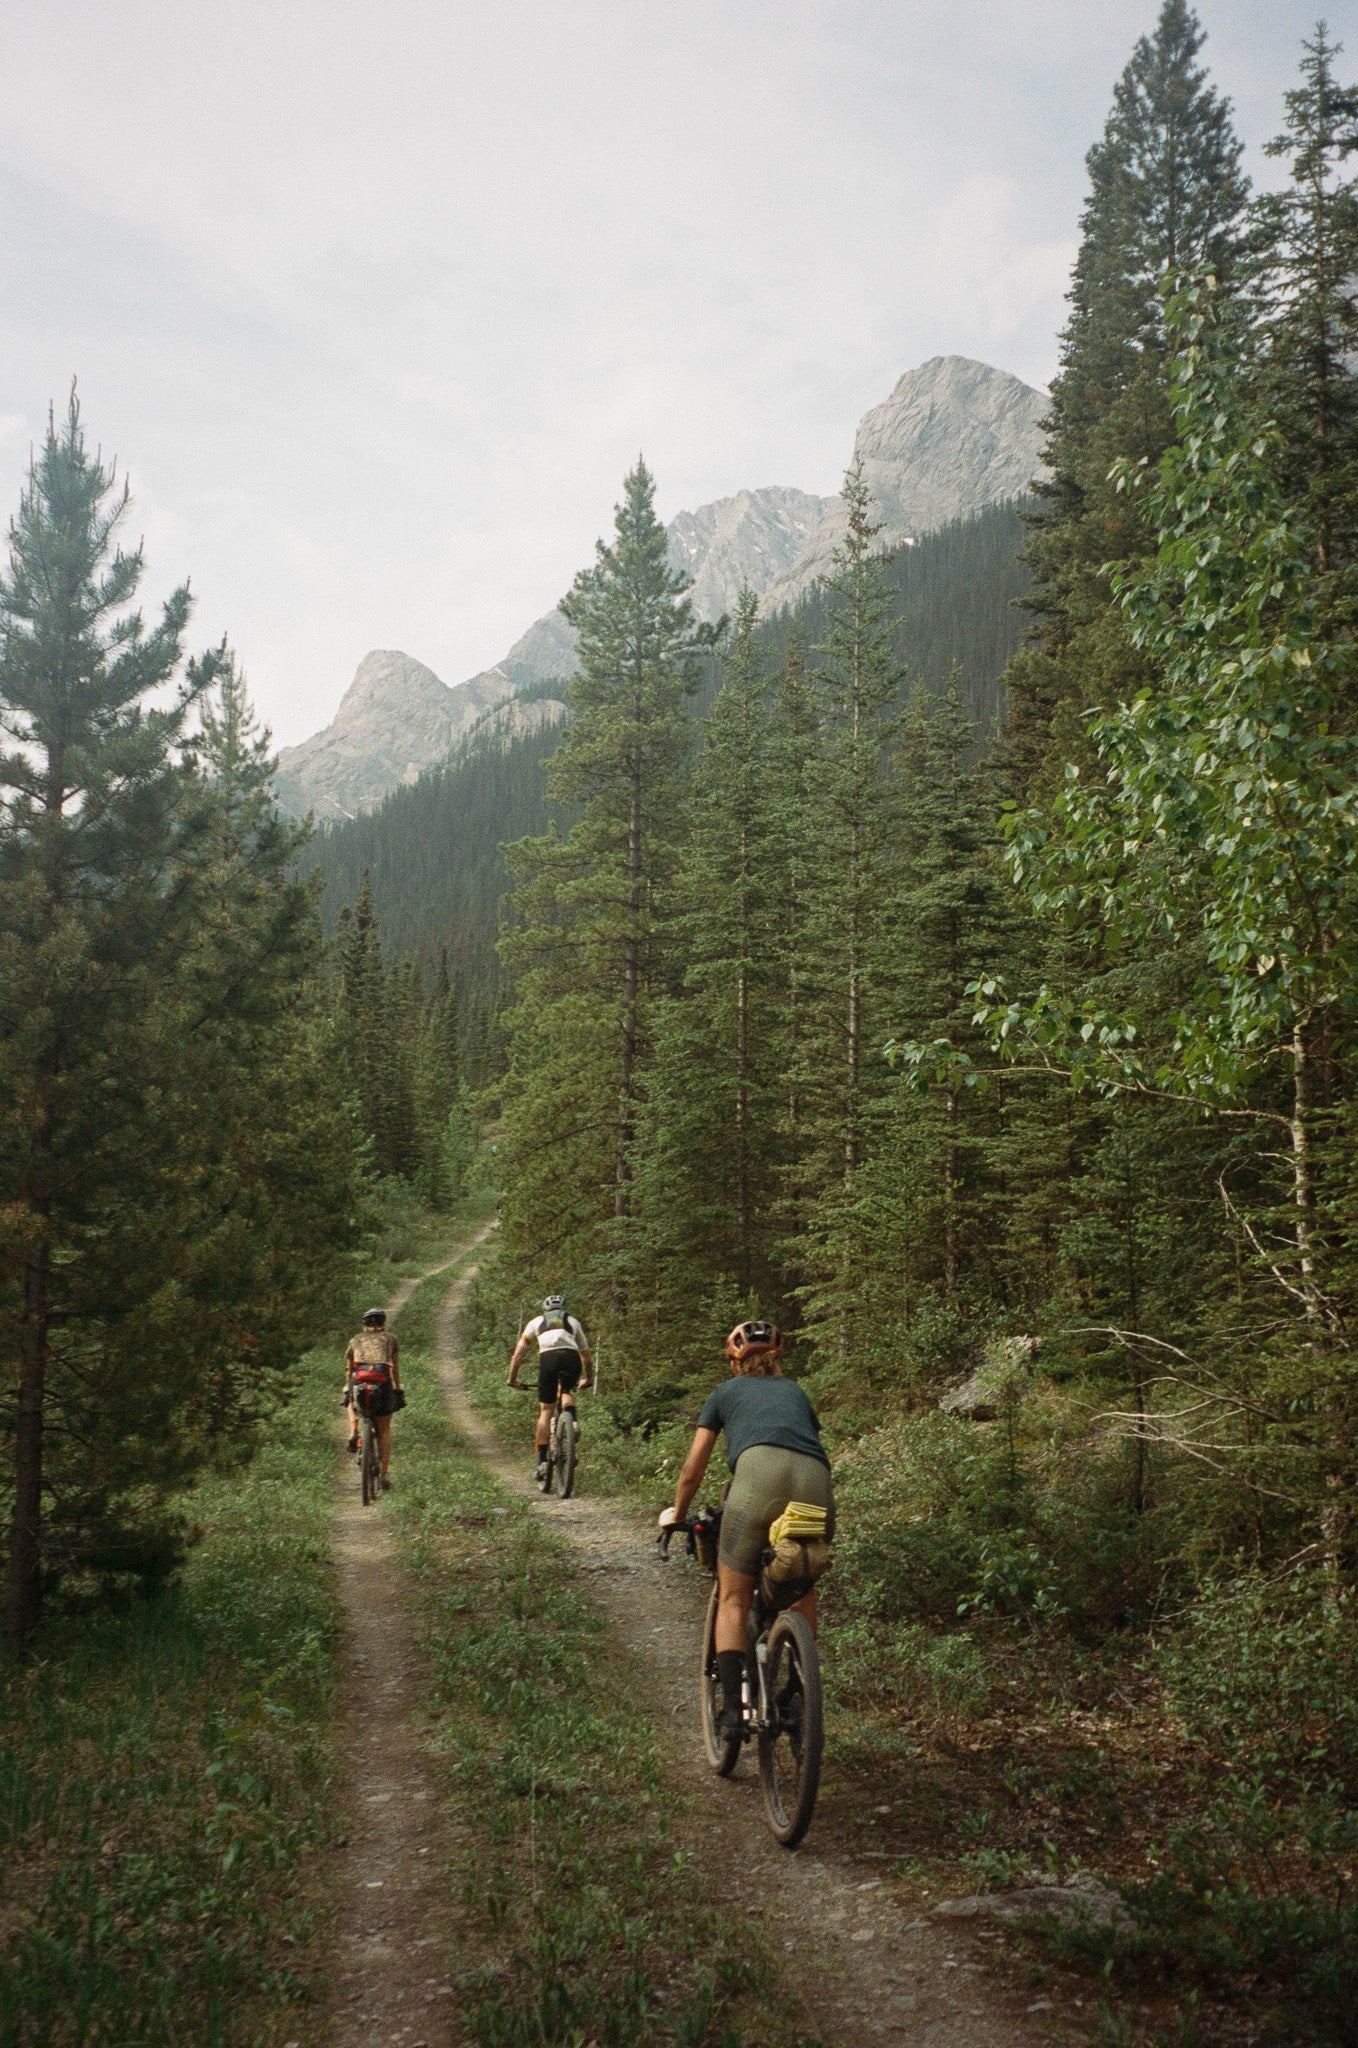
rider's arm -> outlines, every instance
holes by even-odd
[[[352,1388],[354,1365],[352,1341],[345,1353],[344,1366],[345,1373],[344,1392],[347,1400]]]
[[[525,1336],[521,1336],[517,1343],[510,1361],[507,1384],[512,1387],[517,1385],[517,1376],[519,1367],[527,1354],[530,1346],[530,1340]]]
[[[571,1319],[572,1333],[578,1333],[577,1346],[584,1372],[584,1385],[589,1386],[592,1370],[592,1357],[583,1326]]]
[[[701,1485],[718,1438],[718,1432],[700,1427],[695,1433],[691,1446],[678,1478],[674,1506],[674,1519],[682,1522]]]
[[[390,1348],[389,1361],[390,1371],[393,1388],[401,1392],[401,1385],[399,1367],[399,1345],[393,1337]]]

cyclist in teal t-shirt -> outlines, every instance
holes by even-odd
[[[829,1461],[821,1444],[818,1419],[806,1392],[780,1375],[782,1337],[776,1326],[764,1320],[739,1324],[729,1335],[725,1346],[733,1377],[714,1390],[703,1407],[693,1441],[678,1480],[674,1505],[659,1516],[661,1528],[683,1520],[704,1479],[718,1436],[724,1431],[732,1477],[723,1509],[717,1573],[719,1600],[715,1637],[716,1660],[723,1690],[723,1729],[739,1726],[749,1610],[770,1526],[793,1500],[827,1508],[828,1534],[834,1534],[834,1504]],[[817,1620],[814,1589],[795,1604],[814,1628]]]

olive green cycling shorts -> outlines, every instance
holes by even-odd
[[[828,1509],[828,1535],[834,1534],[834,1508],[831,1474],[826,1464],[806,1454],[771,1445],[751,1445],[740,1454],[723,1508],[718,1561],[732,1570],[754,1577],[758,1574],[770,1526],[793,1499]]]

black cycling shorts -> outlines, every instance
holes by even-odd
[[[538,1399],[542,1405],[554,1405],[559,1390],[563,1393],[574,1392],[582,1376],[582,1363],[579,1353],[573,1348],[560,1347],[540,1355],[538,1375]]]

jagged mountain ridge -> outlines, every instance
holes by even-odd
[[[885,549],[1026,492],[1040,469],[1045,396],[1010,374],[964,357],[935,357],[902,376],[890,396],[862,419],[853,445],[877,504]],[[330,727],[281,753],[277,789],[283,808],[331,820],[354,815],[440,761],[498,705],[522,691],[569,677],[574,665],[575,635],[556,608],[532,625],[496,665],[451,689],[414,658],[388,650],[365,657]],[[743,583],[760,593],[765,614],[788,608],[828,572],[840,532],[839,501],[788,487],[769,487],[729,497],[677,516],[668,527],[671,561],[692,578],[695,613],[708,621],[730,611]],[[535,728],[563,715],[560,700],[539,696],[532,718]],[[409,718],[401,707],[408,688]]]
[[[902,376],[888,399],[865,414],[856,433],[853,455],[872,494],[884,552],[1000,502],[1026,495],[1040,472],[1046,397],[1014,376],[964,357],[935,357]],[[830,571],[832,554],[843,533],[839,505],[833,500],[794,566],[763,589],[761,609],[766,613],[787,608]]]
[[[425,665],[398,650],[377,650],[364,657],[331,725],[298,745],[281,751],[275,788],[283,809],[329,821],[353,816],[444,759],[460,741],[535,729],[565,714],[559,699],[537,698],[527,719],[489,721],[489,712],[522,690],[571,675],[575,659],[575,633],[557,609],[532,625],[500,662],[459,685],[447,686]],[[679,516],[669,525],[671,562],[692,578],[694,609],[700,618],[715,619],[730,609],[744,581],[759,591],[796,561],[831,502],[790,487],[741,492]]]

